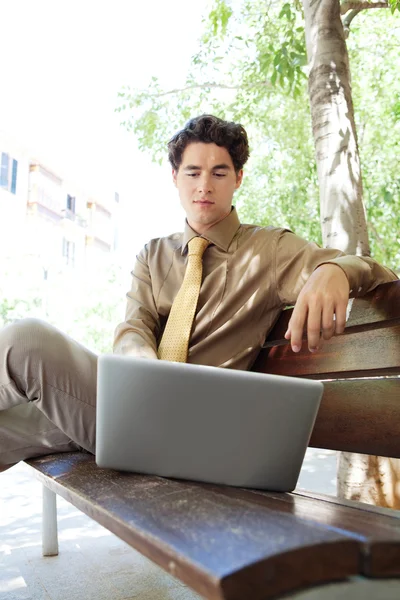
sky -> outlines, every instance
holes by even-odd
[[[157,167],[151,163],[149,156],[138,151],[135,138],[119,125],[119,115],[113,111],[118,104],[117,93],[124,84],[144,89],[152,75],[158,76],[167,88],[182,84],[190,63],[190,57],[197,50],[201,27],[201,17],[207,12],[208,0],[177,0],[141,2],[134,0],[95,1],[91,0],[2,0],[0,47],[1,78],[0,87],[0,129],[13,135],[18,142],[32,151],[49,166],[71,178],[94,194],[98,191],[120,192],[122,216],[121,241],[128,252],[137,252],[148,239],[182,230],[184,215],[171,179],[170,169]]]

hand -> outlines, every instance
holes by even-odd
[[[350,289],[347,277],[342,269],[337,265],[330,263],[326,263],[317,268],[311,275],[302,289],[295,304],[285,337],[291,340],[291,347],[294,352],[299,352],[301,348],[304,327],[307,319],[307,334],[309,351],[314,352],[321,346],[321,330],[323,340],[328,340],[335,334],[343,333],[346,321],[346,312]]]
[[[151,347],[147,346],[148,345],[144,345],[142,346],[138,346],[130,351],[129,355],[132,356],[139,358],[145,358],[154,360],[158,360],[158,356]]]
[[[130,334],[125,335],[113,349],[114,353],[132,357],[152,359],[158,360],[158,356],[156,352],[140,335],[135,332],[130,332]]]

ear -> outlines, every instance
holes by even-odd
[[[172,174],[173,182],[175,186],[176,188],[177,186],[177,177],[178,171],[174,169],[172,169]]]
[[[242,182],[243,178],[243,169],[241,169],[236,176],[236,182],[235,189],[238,189],[240,186]]]

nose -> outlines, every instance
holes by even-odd
[[[198,192],[202,194],[206,194],[211,193],[213,189],[212,184],[212,179],[210,175],[211,174],[203,173],[198,179]]]

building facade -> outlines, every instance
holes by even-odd
[[[18,147],[10,137],[0,132],[0,157],[1,161],[0,182],[0,258],[20,258],[42,266],[44,280],[55,274],[83,271],[89,266],[117,250],[119,197],[117,193],[100,198],[91,196],[80,186],[71,180],[67,180],[39,161],[32,158],[28,152]]]

